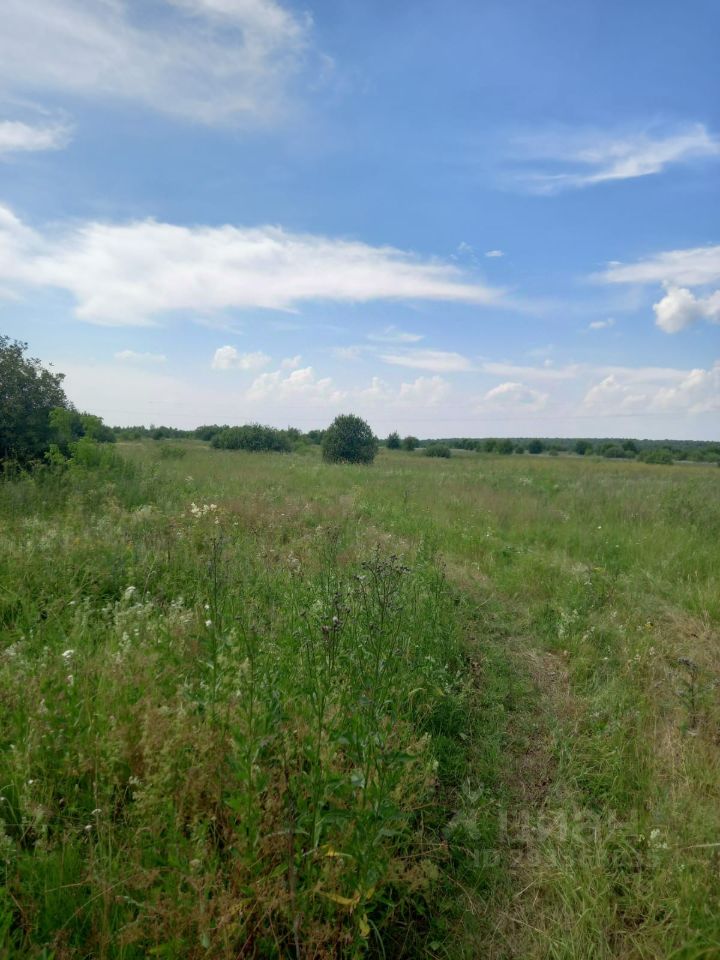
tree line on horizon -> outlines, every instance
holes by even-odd
[[[320,446],[325,461],[371,463],[381,445],[390,450],[421,451],[429,457],[449,458],[453,450],[503,455],[528,454],[599,456],[611,459],[636,459],[653,463],[671,463],[677,459],[720,463],[720,443],[707,441],[643,440],[623,438],[436,438],[422,439],[392,431],[384,441],[379,440],[365,421],[351,413],[338,416],[328,428],[304,431],[291,427],[280,429],[256,423],[240,425],[205,424],[192,429],[150,425],[110,427],[100,417],[77,410],[66,397],[62,383],[65,376],[43,367],[39,360],[26,356],[27,344],[0,334],[0,463],[14,462],[22,466],[34,462],[58,462],[72,454],[78,444],[112,443],[118,440],[167,440],[196,439],[208,442],[216,449],[281,452],[288,452],[310,446]]]

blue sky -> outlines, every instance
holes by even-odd
[[[0,327],[64,373],[72,401],[114,423],[266,422],[316,428],[344,410],[362,413],[380,434],[605,436],[717,439],[720,434],[720,64],[717,54],[720,10],[714,0],[613,2],[594,0],[360,3],[338,0],[301,4],[263,0],[5,0],[0,38]]]

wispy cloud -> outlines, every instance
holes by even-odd
[[[599,320],[590,322],[588,326],[588,330],[599,330],[606,329],[610,328],[615,325],[615,320],[612,318],[608,318],[604,320]]]
[[[0,157],[20,153],[56,150],[65,148],[70,142],[72,135],[72,128],[69,124],[57,123],[31,124],[15,120],[0,121]]]
[[[663,132],[644,131],[619,133],[585,130],[564,130],[518,138],[515,143],[516,157],[524,165],[513,177],[515,183],[535,193],[552,194],[567,189],[588,187],[606,182],[632,179],[661,173],[670,165],[699,159],[720,158],[720,138],[708,131],[705,125],[698,123]]]
[[[505,256],[504,251],[497,249],[493,249],[485,252],[485,258],[501,258]]]
[[[468,371],[473,368],[470,360],[464,356],[456,352],[422,349],[415,349],[396,354],[382,354],[380,358],[383,362],[392,365],[441,373],[461,372]]]
[[[55,96],[63,92],[95,99],[111,97],[134,101],[155,110],[206,123],[266,122],[278,114],[288,96],[289,87],[309,49],[311,22],[274,0],[163,0],[152,7],[123,0],[4,0],[0,36],[0,89],[21,93],[46,91]]]
[[[76,302],[76,317],[88,322],[105,325],[148,325],[161,315],[177,311],[194,311],[206,316],[231,308],[288,310],[310,301],[326,300],[358,303],[379,300],[420,300],[491,304],[501,299],[501,292],[480,283],[456,266],[389,247],[376,247],[357,241],[289,232],[279,227],[184,226],[147,220],[124,224],[93,222],[75,224],[43,233],[27,227],[9,209],[0,207],[0,280],[21,287],[56,287],[69,293]]]
[[[368,339],[376,342],[393,343],[413,343],[418,342],[424,338],[424,335],[403,331],[398,328],[394,325],[389,325],[381,331],[368,334]]]
[[[161,364],[165,363],[167,359],[166,355],[162,354],[147,352],[137,352],[131,349],[127,349],[115,353],[114,356],[116,360],[123,363],[142,364]]]
[[[616,261],[609,264],[607,270],[595,278],[610,283],[634,283],[638,284],[669,283],[693,287],[720,281],[720,244],[707,246],[666,251],[628,265]]]

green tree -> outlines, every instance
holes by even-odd
[[[378,441],[369,425],[359,417],[351,414],[337,416],[324,435],[322,442],[322,449],[323,459],[328,462],[363,463],[367,464],[372,463],[376,455],[378,447]]]
[[[13,460],[24,463],[42,458],[53,441],[53,431],[50,421],[50,413],[55,408],[68,408],[68,402],[62,387],[63,374],[55,373],[43,367],[38,359],[26,357],[27,344],[0,334],[0,461]]]
[[[574,445],[574,449],[577,454],[583,456],[587,454],[592,453],[593,447],[592,443],[586,440],[582,439],[578,439]]]
[[[497,441],[495,449],[498,453],[505,455],[512,454],[514,450],[514,446],[513,442],[509,439],[504,439]],[[487,443],[486,448],[487,450]]]
[[[530,440],[527,446],[528,453],[536,455],[541,453],[544,449],[544,443],[539,439],[535,438]]]
[[[491,453],[497,451],[498,441],[493,438],[489,438],[484,441],[483,447],[485,452]]]
[[[413,436],[409,435],[402,440],[402,448],[407,451],[413,451],[417,448],[419,444],[419,439]]]
[[[387,448],[390,449],[396,450],[401,448],[401,441],[398,432],[394,431],[389,434],[386,443]]]

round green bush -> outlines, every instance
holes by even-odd
[[[451,457],[451,451],[449,446],[439,443],[431,443],[425,449],[425,455],[430,457],[449,458]]]
[[[323,436],[322,445],[322,453],[324,461],[335,463],[357,463],[368,464],[373,462],[378,449],[378,441],[369,425],[359,417],[351,414],[337,416]]]

